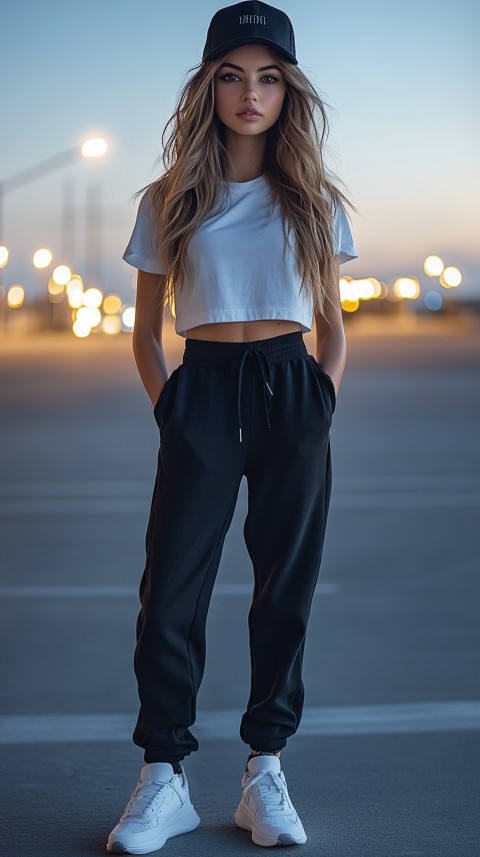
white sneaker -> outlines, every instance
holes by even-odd
[[[118,853],[145,854],[160,849],[168,838],[194,830],[201,821],[190,800],[187,778],[182,765],[182,774],[175,774],[170,763],[147,763],[141,770],[140,780],[135,788],[120,820],[109,835],[107,846],[109,852]]]
[[[263,846],[298,844],[306,843],[307,838],[303,826],[290,799],[284,774],[281,768],[280,758],[273,755],[258,755],[249,761],[242,780],[242,798],[234,816],[234,820],[237,826],[252,832],[252,840],[255,844]]]

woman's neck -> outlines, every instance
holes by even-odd
[[[225,173],[223,177],[225,181],[240,182],[244,182],[254,180],[263,174],[264,170],[264,159],[266,140],[266,133],[253,138],[249,138],[235,134],[227,134],[226,145],[228,155],[225,166]]]

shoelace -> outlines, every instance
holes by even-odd
[[[141,817],[156,799],[160,798],[160,802],[159,806],[165,801],[165,787],[170,785],[170,783],[160,783],[151,781],[142,781],[138,783],[124,812],[122,817]]]
[[[261,799],[268,813],[283,812],[285,805],[288,801],[286,793],[285,784],[278,774],[272,771],[265,770],[258,773],[251,778],[244,787],[244,791],[249,791],[253,786],[258,784],[260,791]],[[270,777],[272,781],[260,782],[267,777]]]

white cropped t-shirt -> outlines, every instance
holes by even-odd
[[[294,255],[285,245],[279,206],[272,211],[269,187],[265,175],[246,182],[222,182],[218,209],[223,201],[223,193],[228,189],[226,208],[202,223],[191,239],[186,252],[187,270],[191,272],[188,281],[175,291],[175,331],[185,338],[189,329],[206,323],[278,319],[300,323],[303,332],[311,331],[313,316],[312,299],[303,288],[299,295],[301,280]],[[128,264],[149,273],[167,274],[167,270],[152,245],[150,229],[153,211],[146,192],[139,203],[135,225],[127,247],[122,257]],[[358,256],[344,207],[340,202],[332,222],[336,254],[341,264]],[[289,241],[295,246],[294,232],[287,226]]]

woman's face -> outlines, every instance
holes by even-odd
[[[255,136],[268,130],[279,117],[285,97],[286,85],[283,75],[266,45],[253,43],[238,47],[226,54],[220,67],[215,74],[214,87],[215,110],[220,121],[232,131],[240,135]],[[240,115],[250,107],[259,114],[255,118]]]

